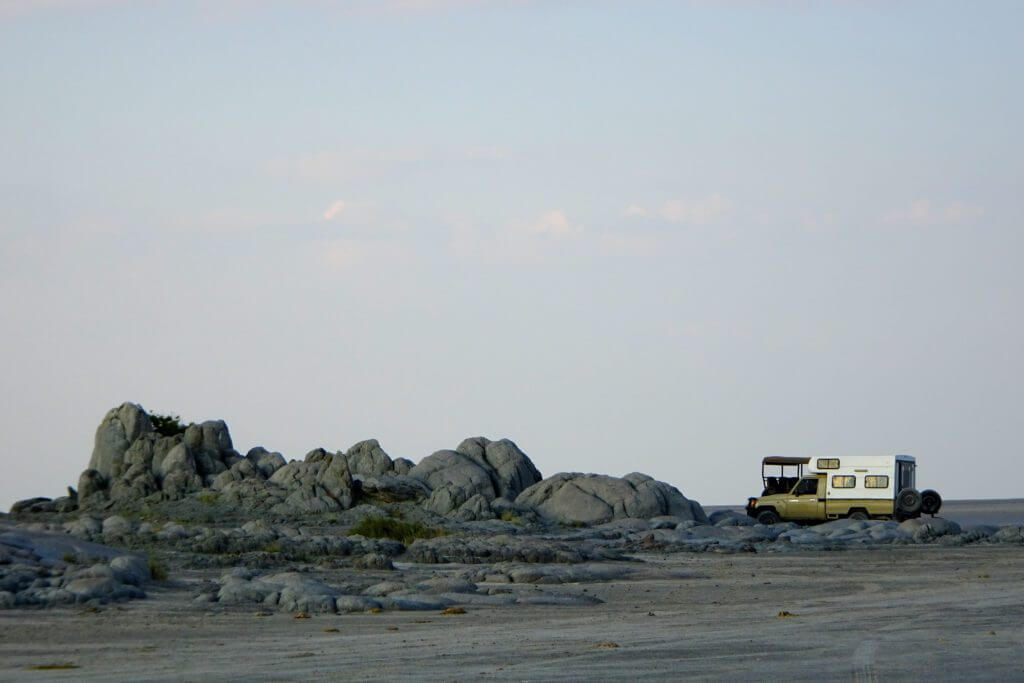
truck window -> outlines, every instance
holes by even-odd
[[[865,477],[865,488],[888,488],[889,484],[889,477],[886,475],[869,475]]]
[[[818,485],[817,477],[813,479],[801,479],[799,483],[793,492],[796,495],[811,495],[817,493]]]
[[[833,488],[854,488],[856,485],[856,477],[851,475],[836,475],[832,477],[832,484]]]
[[[840,465],[840,462],[838,458],[819,458],[816,463],[818,469],[838,469]]]

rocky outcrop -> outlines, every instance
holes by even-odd
[[[480,437],[463,440],[456,450],[442,450],[430,455],[410,470],[409,476],[425,483],[432,491],[430,496],[424,503],[425,508],[437,514],[454,516],[461,519],[488,519],[494,517],[492,502],[501,499],[511,501],[525,489],[541,479],[540,473],[529,459],[512,441],[505,439],[496,442]]]
[[[142,586],[151,579],[149,565],[141,556],[69,536],[21,529],[0,525],[0,608],[23,607],[45,607],[80,604],[98,604],[146,597]]]
[[[508,519],[531,524],[543,519],[566,524],[589,524],[627,517],[673,516],[682,519],[705,520],[700,506],[685,499],[677,489],[637,473],[621,479],[597,475],[561,474],[544,481],[529,457],[511,439],[465,438],[454,450],[439,450],[416,464],[405,458],[392,459],[375,438],[357,442],[344,452],[313,449],[301,461],[287,462],[281,454],[256,446],[243,457],[235,448],[226,422],[211,420],[168,431],[166,421],[153,418],[138,404],[125,403],[107,412],[98,426],[89,467],[80,475],[77,491],[56,500],[37,498],[19,502],[12,510],[16,514],[119,510],[182,501],[187,505],[175,509],[188,517],[207,506],[206,516],[217,513],[299,516],[342,512],[361,502],[379,505],[415,502],[421,509],[416,515],[447,517],[452,523]]]
[[[534,509],[545,518],[564,524],[598,524],[621,518],[636,518],[647,519],[663,515],[701,522],[708,521],[699,503],[686,499],[678,489],[641,473],[633,473],[621,478],[595,474],[559,473],[528,488],[516,498],[516,503]]]

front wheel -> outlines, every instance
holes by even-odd
[[[758,523],[768,526],[769,525],[773,525],[779,523],[780,519],[779,515],[773,510],[765,510],[758,515],[757,518]]]

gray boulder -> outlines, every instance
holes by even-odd
[[[509,438],[493,442],[483,437],[466,438],[455,450],[477,461],[489,474],[497,496],[513,500],[525,489],[542,480],[542,476],[529,458]]]
[[[348,449],[345,455],[352,475],[379,476],[393,472],[393,463],[390,457],[380,446],[376,438],[359,442]]]
[[[391,503],[405,501],[418,501],[426,499],[431,495],[431,490],[424,482],[404,475],[386,474],[373,477],[353,474],[353,478],[358,480],[361,490],[365,495],[386,503]]]
[[[93,469],[87,469],[79,476],[78,487],[78,497],[80,505],[87,505],[94,502],[105,501],[109,495],[108,490],[108,482],[105,476],[97,470]]]
[[[240,460],[235,463],[227,470],[217,475],[209,487],[215,490],[220,491],[225,490],[230,484],[246,480],[264,481],[265,477],[262,471],[250,460],[246,458]]]
[[[138,467],[153,474],[157,471],[166,455],[176,446],[182,442],[182,435],[164,436],[155,432],[149,432],[142,435],[132,442],[131,446],[126,451],[124,457],[124,467],[129,468]]]
[[[192,454],[196,465],[196,472],[203,478],[217,475],[229,468],[240,456],[233,448],[232,441],[226,423],[222,420],[210,420],[202,423],[189,425],[183,436],[183,442]]]
[[[515,503],[531,507],[544,517],[563,524],[600,524],[614,519],[631,518],[649,518],[665,515],[701,522],[708,521],[699,503],[686,499],[678,489],[641,473],[633,473],[621,479],[604,475],[573,473],[559,473],[528,488],[516,498]]]
[[[912,536],[917,543],[927,543],[944,536],[951,535],[957,535],[961,533],[961,527],[955,522],[939,517],[934,518],[913,518],[900,523],[900,529]]]
[[[270,452],[262,447],[255,447],[248,452],[245,457],[265,478],[270,478],[275,472],[286,464],[284,457],[279,452]]]
[[[512,499],[526,487],[540,480],[540,475],[529,459],[512,441],[506,440],[492,442],[482,437],[464,440],[457,451],[443,450],[434,453],[410,469],[408,476],[425,483],[433,492],[424,505],[428,510],[444,515],[453,513],[471,499],[478,495],[487,503],[500,497]]]
[[[440,450],[425,458],[410,470],[409,476],[425,482],[432,490],[447,486],[457,493],[454,499],[462,496],[459,504],[478,492],[491,500],[497,496],[489,474],[477,461],[467,455],[451,450]]]
[[[88,468],[98,471],[106,478],[112,478],[120,475],[123,469],[124,457],[131,444],[143,434],[152,432],[153,428],[148,415],[142,407],[136,404],[126,402],[120,406],[109,411],[102,420],[95,433],[94,447]]]
[[[274,507],[276,511],[286,514],[309,512],[315,513],[346,509],[352,506],[354,500],[352,476],[346,459],[343,454],[332,454],[322,449],[317,449],[308,453],[304,461],[293,461],[273,473],[269,482],[286,490],[287,496],[283,502]]]
[[[55,510],[54,502],[52,499],[43,497],[36,497],[15,502],[10,509],[10,513],[13,514],[28,512],[51,512]]]

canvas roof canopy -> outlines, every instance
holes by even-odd
[[[781,456],[768,456],[763,459],[763,465],[805,465],[810,462],[810,458],[791,457]]]

